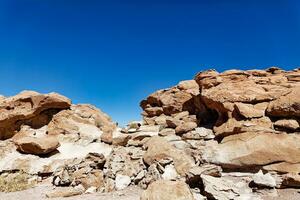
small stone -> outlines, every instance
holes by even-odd
[[[126,188],[127,187],[128,187],[131,182],[131,178],[129,176],[121,175],[122,174],[117,174],[116,177],[115,182],[115,186],[117,190],[121,190]]]
[[[298,129],[300,126],[297,120],[291,119],[281,119],[283,120],[279,120],[274,123],[274,126],[278,128],[281,128],[290,130],[294,131]]]
[[[98,189],[94,186],[90,187],[85,191],[85,193],[90,194],[95,193],[97,190]]]
[[[175,179],[179,176],[174,166],[174,165],[171,164],[166,166],[165,165],[164,172],[162,175],[162,178],[165,180],[177,180]]]
[[[51,198],[68,197],[79,195],[83,194],[84,192],[84,188],[79,186],[80,187],[64,187],[56,188],[52,191],[48,193],[46,193],[46,197]]]
[[[164,128],[166,129],[162,129],[159,133],[160,136],[162,136],[175,135],[176,134],[174,129],[170,128]]]
[[[175,130],[176,134],[181,134],[191,131],[197,127],[197,124],[194,122],[185,122],[183,123],[182,123],[178,126],[177,126]]]

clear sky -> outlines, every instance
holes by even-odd
[[[205,69],[214,68],[220,71],[232,68],[246,69],[251,68],[263,68],[274,65],[287,69],[298,67],[300,63],[300,0],[201,0],[196,1],[184,0],[154,0],[150,1],[136,0],[106,0],[0,0],[0,93],[6,96],[13,95],[23,90],[35,90],[44,93],[54,91],[58,92],[72,99],[74,103],[91,103],[102,109],[122,124],[140,117],[139,101],[156,90],[174,85],[180,80],[191,79],[197,72]]]

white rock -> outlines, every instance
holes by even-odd
[[[90,194],[95,193],[97,190],[98,189],[94,186],[90,187],[85,191],[85,193]]]
[[[178,176],[178,174],[174,166],[175,165],[170,164],[170,165],[165,166],[164,173],[162,174],[162,178],[165,180],[175,180]]]
[[[197,193],[193,192],[193,196],[195,200],[207,200],[207,198],[199,193]]]
[[[251,188],[249,188],[247,183],[242,181],[237,182],[237,181],[230,180],[222,177],[218,178],[206,175],[201,175],[201,178],[203,182],[204,186],[204,191],[215,199],[222,200],[227,200],[236,199],[243,196],[247,197],[252,194],[252,192]]]
[[[253,175],[253,180],[256,185],[270,187],[272,188],[276,186],[276,181],[269,173],[263,174],[264,173],[260,170],[259,172]]]
[[[119,190],[126,189],[124,188],[128,187],[131,182],[131,178],[128,176],[123,175],[119,174],[116,175],[115,183],[116,189]]]

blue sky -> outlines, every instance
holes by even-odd
[[[139,101],[156,90],[174,85],[180,80],[191,79],[197,72],[205,69],[214,68],[220,71],[232,68],[246,69],[251,68],[263,68],[274,65],[287,69],[298,67],[300,63],[300,1],[294,0],[204,0],[193,1],[185,0],[155,0],[149,1],[135,0],[104,1],[86,0],[0,0],[0,93],[6,96],[13,95],[25,89],[34,90],[45,93],[55,91],[65,95],[72,99],[74,103],[91,103],[102,109],[122,124],[140,117]]]

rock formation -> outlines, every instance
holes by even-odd
[[[120,129],[106,114],[93,106],[84,104],[75,105],[67,98],[54,93],[44,94],[26,91],[12,97],[0,97],[0,178],[5,178],[12,174],[24,174],[37,183],[48,181],[56,187],[47,193],[47,197],[62,197],[97,192],[109,192],[136,185],[146,190],[140,195],[142,200],[183,199],[218,199],[222,200],[237,199],[267,199],[271,196],[275,197],[288,188],[300,188],[300,69],[286,71],[273,67],[266,70],[231,70],[221,73],[211,70],[198,73],[193,80],[183,81],[171,88],[156,91],[141,102],[143,121],[135,121]]]

